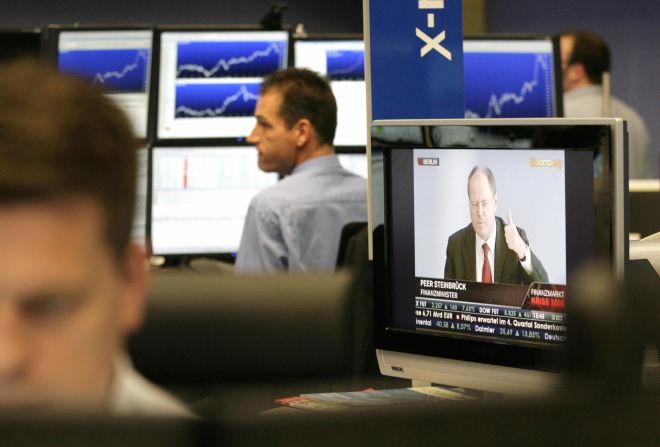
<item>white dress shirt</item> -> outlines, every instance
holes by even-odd
[[[187,418],[194,417],[193,413],[181,402],[176,398],[147,380],[135,370],[127,356],[120,356],[115,363],[115,373],[110,393],[109,410],[112,415],[119,416],[179,417]]]
[[[487,240],[483,240],[478,234],[475,234],[476,272],[476,282],[482,282],[482,270],[484,259],[484,255],[483,246],[484,242],[488,244],[489,250],[488,259],[490,266],[493,282],[495,282],[495,270],[494,265],[496,241],[497,232],[495,229]],[[528,245],[526,245],[525,252],[525,260],[519,262],[528,274],[532,274],[533,268],[531,258],[531,251]]]

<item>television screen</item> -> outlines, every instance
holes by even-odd
[[[465,118],[479,118],[558,117],[562,116],[562,84],[559,60],[559,48],[556,40],[550,37],[509,38],[503,37],[464,37],[464,70]]]
[[[151,192],[150,235],[154,255],[186,256],[191,255],[236,254],[240,241],[245,217],[251,198],[262,189],[277,182],[278,174],[262,172],[258,167],[256,149],[249,147],[167,147],[159,146],[152,149],[151,172]]]
[[[286,67],[288,62],[288,46],[289,34],[284,31],[245,30],[241,31],[217,30],[199,30],[177,31],[159,30],[160,47],[157,139],[191,139],[220,138],[241,141],[250,133],[255,123],[253,115],[258,98],[261,81],[269,73]]]
[[[397,124],[375,122],[372,141],[374,273],[377,302],[377,344],[383,374],[481,389],[530,390],[545,383],[559,367],[561,350],[567,341],[566,302],[571,299],[570,286],[580,265],[597,260],[609,263],[614,275],[621,277],[627,254],[627,231],[625,227],[625,130],[623,120],[511,119],[487,120],[413,120]],[[427,137],[424,142],[403,142],[395,134],[411,134],[411,127]],[[421,363],[409,364],[390,352],[424,358]]]
[[[146,138],[148,130],[148,119],[151,63],[153,31],[146,29],[95,29],[61,29],[57,34],[57,66],[60,71],[78,76],[86,80],[91,84],[102,88],[107,92],[107,96],[117,104],[127,115],[138,138]]]
[[[327,77],[330,82],[337,104],[337,128],[334,143],[336,147],[347,146],[355,146],[366,147],[367,129],[364,43],[361,37],[354,36],[346,37],[335,36],[335,37],[301,39],[294,42],[294,66],[302,68],[308,68]]]

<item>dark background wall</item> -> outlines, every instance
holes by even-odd
[[[651,147],[655,154],[655,175],[658,176],[658,155],[660,151],[660,128],[657,124],[660,120],[660,88],[657,83],[660,76],[660,3],[656,0],[565,0],[542,1],[522,0],[489,0],[487,4],[487,29],[491,32],[528,32],[557,34],[570,29],[589,29],[601,35],[610,45],[612,60],[612,93],[636,108],[646,121],[651,137]]]
[[[0,0],[0,26],[42,26],[50,23],[67,24],[77,22],[87,24],[120,23],[175,24],[232,24],[257,23],[269,7],[275,0],[119,0],[109,2],[86,0]],[[325,1],[303,0],[286,0],[288,7],[285,13],[284,20],[292,25],[302,21],[309,32],[362,32],[362,0],[339,0]]]

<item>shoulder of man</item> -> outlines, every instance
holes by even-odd
[[[472,233],[474,232],[473,228],[471,223],[466,226],[456,231],[450,235],[448,239],[449,241],[454,243],[467,237]]]
[[[195,417],[191,410],[175,397],[149,381],[135,370],[128,358],[120,358],[116,363],[115,376],[110,398],[110,410],[112,414],[119,416],[177,417],[188,418]]]

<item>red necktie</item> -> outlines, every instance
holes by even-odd
[[[484,252],[484,261],[482,269],[482,283],[493,283],[491,268],[488,259],[489,250],[489,246],[485,242],[482,247]]]

